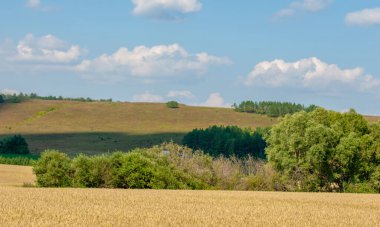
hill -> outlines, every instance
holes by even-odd
[[[138,147],[149,147],[153,145],[172,140],[179,143],[185,134],[195,128],[205,128],[212,125],[235,125],[254,128],[273,125],[279,120],[262,115],[242,113],[235,112],[233,109],[221,108],[194,107],[182,105],[177,109],[167,108],[165,104],[153,103],[83,102],[47,100],[29,100],[24,102],[15,104],[5,104],[0,107],[0,136],[22,134],[26,138],[33,153],[38,153],[46,149],[58,149],[70,154],[75,154],[79,152],[90,154],[101,153],[117,150],[128,150]]]

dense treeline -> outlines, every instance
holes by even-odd
[[[242,129],[236,126],[212,126],[206,129],[195,129],[186,135],[185,136],[182,143],[190,148],[197,150],[201,150],[214,157],[222,155],[226,157],[236,156],[237,157],[245,157],[249,155],[255,158],[265,159],[265,151],[266,143],[263,137],[268,131],[268,129],[258,129],[253,132],[251,129]]]
[[[0,154],[22,154],[22,155],[31,153],[30,152],[26,140],[20,135],[16,135],[12,136],[7,136],[0,140]]]
[[[66,154],[55,151],[46,151],[36,163],[33,169],[37,177],[37,185],[44,187],[75,187],[106,188],[127,188],[150,189],[213,189],[236,190],[286,190],[286,186],[282,181],[280,176],[268,165],[249,157],[245,159],[227,158],[222,157],[214,158],[199,151],[194,152],[188,148],[170,143],[148,149],[137,149],[128,153],[118,152],[112,154],[93,156],[79,155],[71,160]]]
[[[69,101],[88,102],[112,102],[112,99],[103,99],[97,100],[89,98],[85,98],[81,97],[77,98],[70,98],[59,96],[40,96],[35,93],[28,94],[24,93],[20,93],[18,94],[0,94],[0,104],[3,103],[19,103],[26,100],[31,99],[50,100],[62,100]]]
[[[267,141],[269,145],[266,151],[269,161],[280,174],[288,178],[289,182],[292,182],[296,190],[307,191],[373,192],[380,192],[380,123],[370,124],[360,115],[353,110],[343,114],[322,109],[318,109],[310,113],[302,112],[292,115],[286,116],[283,121],[271,129],[271,133]]]
[[[259,102],[249,101],[244,101],[239,104],[234,104],[233,106],[235,110],[235,111],[240,112],[263,114],[273,117],[285,116],[287,114],[291,114],[302,111],[310,112],[316,109],[318,107],[314,105],[311,105],[307,107],[306,107],[300,104],[298,104],[287,102],[281,102],[263,101]]]

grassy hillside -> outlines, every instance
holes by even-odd
[[[167,141],[181,142],[184,134],[195,128],[203,128],[213,125],[235,125],[252,128],[271,125],[277,122],[277,119],[261,115],[238,113],[231,109],[182,106],[178,109],[168,109],[165,104],[139,103],[118,103],[96,102],[90,103],[67,101],[54,101],[32,100],[17,104],[8,104],[0,106],[0,135],[21,134],[25,136],[33,153],[37,153],[48,148],[58,149],[71,154],[81,152],[90,154],[118,150],[127,150],[137,147],[147,147]]]

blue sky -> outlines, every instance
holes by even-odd
[[[380,1],[294,0],[243,1],[187,0],[122,0],[116,1],[84,0],[80,1],[36,0],[3,0],[0,10],[0,91],[6,93],[18,91],[27,93],[36,92],[41,95],[59,95],[73,97],[111,98],[115,100],[164,102],[170,100],[176,100],[190,105],[225,106],[245,100],[257,100],[288,101],[306,104],[315,104],[339,111],[355,108],[361,113],[380,115]]]

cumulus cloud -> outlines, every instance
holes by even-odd
[[[203,103],[199,104],[195,104],[195,106],[215,107],[231,108],[231,105],[227,103],[226,103],[224,99],[220,93],[212,93],[208,96],[207,100]]]
[[[374,8],[370,9],[365,9],[360,11],[354,12],[352,12],[346,15],[346,23],[350,25],[366,26],[367,25],[380,25],[380,8]]]
[[[37,8],[41,6],[41,1],[39,0],[27,0],[27,1],[26,5],[31,8]]]
[[[133,3],[135,7],[132,12],[136,15],[145,16],[153,18],[162,19],[177,19],[181,17],[186,14],[196,12],[201,10],[202,4],[197,0],[132,0],[132,4]]]
[[[81,54],[81,50],[79,46],[73,45],[70,46],[63,41],[56,37],[52,35],[48,35],[41,37],[36,37],[32,34],[28,34],[24,39],[20,40],[16,48],[17,50],[17,55],[12,57],[13,60],[20,61],[43,62],[65,63],[77,60]]]
[[[41,37],[37,37],[32,34],[27,34],[26,36],[17,42],[10,39],[5,39],[0,45],[0,71],[5,72],[23,73],[28,72],[59,71],[57,72],[68,71],[75,71],[75,65],[79,64],[82,57],[85,53],[85,50],[76,45],[72,45],[52,35],[46,35]]]
[[[162,45],[154,46],[150,48],[145,46],[138,46],[131,50],[123,47],[119,49],[114,53],[110,55],[104,54],[97,58],[92,60],[85,60],[76,67],[77,72],[87,75],[95,80],[99,79],[104,80],[120,80],[125,79],[131,76],[149,78],[154,77],[179,75],[183,73],[203,73],[212,65],[223,65],[230,64],[230,60],[226,58],[222,58],[210,55],[206,53],[189,54],[184,48],[177,44],[171,45]]]
[[[288,7],[281,10],[275,14],[275,18],[279,18],[293,16],[299,12],[316,12],[322,10],[331,4],[333,0],[304,0],[300,1],[295,1],[291,3]]]
[[[342,69],[335,64],[329,64],[317,58],[313,57],[293,62],[287,62],[283,60],[265,61],[257,64],[244,81],[246,86],[257,86],[277,88],[284,87],[288,87],[296,89],[306,89],[325,92],[343,90],[347,89],[365,92],[380,93],[380,80],[369,74],[366,74],[363,69],[359,67],[351,69]]]
[[[145,93],[139,94],[135,94],[133,97],[133,101],[138,102],[162,102],[163,100],[163,98],[161,96],[153,94],[147,91]]]
[[[195,97],[192,93],[192,92],[185,90],[181,90],[183,91],[169,91],[167,97],[172,98],[181,98],[194,99]]]

